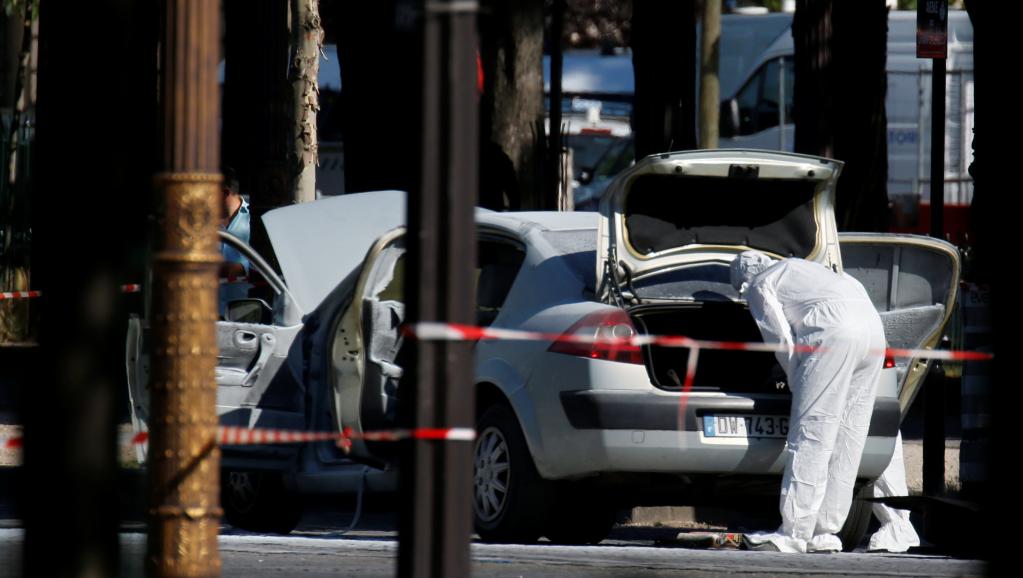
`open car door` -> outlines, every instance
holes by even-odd
[[[292,344],[302,329],[301,318],[302,312],[284,283],[261,257],[241,241],[227,233],[220,232],[221,240],[234,246],[249,258],[252,273],[258,273],[265,281],[273,297],[271,304],[259,299],[242,299],[226,303],[225,317],[216,323],[218,354],[215,375],[217,386],[217,411],[221,425],[291,429],[303,429],[305,425],[304,393],[299,370],[287,366]],[[133,315],[129,320],[126,344],[126,371],[132,423],[135,434],[148,430],[149,412],[149,327],[146,321]],[[145,461],[146,447],[136,444],[137,459],[141,463]],[[271,453],[279,453],[279,449],[270,448]]]
[[[398,384],[404,372],[398,361],[398,353],[403,343],[402,326],[405,320],[405,306],[403,299],[405,232],[403,227],[390,231],[377,240],[367,253],[350,299],[341,311],[330,338],[331,374],[329,378],[333,395],[333,412],[339,429],[356,433],[395,428]],[[351,448],[351,457],[358,460],[376,462],[380,456],[374,455],[374,444],[355,439]]]
[[[960,274],[960,259],[958,249],[950,243],[924,236],[857,233],[843,233],[839,235],[844,270],[863,284],[881,315],[889,348],[932,349],[938,345],[955,303]],[[904,418],[917,393],[930,364],[930,360],[895,358],[899,383],[899,400],[901,413]]]

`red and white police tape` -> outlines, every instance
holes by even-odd
[[[770,344],[758,342],[735,342],[700,340],[680,335],[637,335],[627,338],[604,338],[588,335],[570,335],[433,322],[425,322],[406,326],[405,334],[420,340],[447,341],[508,340],[566,342],[581,344],[596,344],[612,346],[652,346],[716,350],[771,352],[786,352],[787,346],[780,344]],[[888,348],[884,350],[876,350],[871,353],[880,356],[905,357],[950,361],[984,361],[993,359],[993,354],[983,352]],[[42,296],[40,291],[16,291],[0,293],[0,300],[34,298]],[[221,284],[231,284],[251,281],[247,276],[232,276],[219,279]],[[793,351],[802,352],[824,351],[824,348],[794,344]],[[142,291],[142,285],[130,284],[120,287],[123,293],[136,293]]]
[[[0,292],[0,301],[7,300],[36,298],[41,297],[42,292],[37,290],[29,290],[25,291]],[[246,282],[251,282],[247,276],[231,276],[218,279],[221,284],[232,284]],[[120,287],[121,293],[138,293],[142,291],[142,284],[125,284]]]
[[[340,432],[316,432],[262,428],[251,428],[236,426],[219,426],[217,430],[217,444],[223,446],[305,443],[324,441],[336,441],[343,447],[355,440],[393,442],[410,439],[421,440],[462,441],[474,441],[476,434],[475,429],[465,427],[404,429],[356,432],[348,428]],[[7,449],[20,449],[23,444],[23,436],[18,434],[9,436],[0,436],[0,447]],[[149,432],[142,431],[121,442],[136,445],[148,444]]]
[[[431,322],[406,325],[403,333],[420,340],[448,341],[506,340],[563,342],[615,346],[653,346],[690,348],[684,381],[672,376],[686,393],[692,389],[700,350],[718,350],[780,352],[788,351],[786,345],[755,342],[733,342],[698,340],[683,336],[639,335],[628,338],[607,338],[578,334],[560,334]],[[471,441],[475,439],[475,429],[462,427],[401,429],[362,432],[355,432],[348,428],[340,432],[316,432],[232,426],[218,426],[217,443],[223,446],[296,443],[335,441],[341,448],[349,448],[354,440],[393,442],[407,439],[457,441]],[[911,357],[959,361],[980,361],[993,359],[993,354],[981,352],[904,349],[887,348],[883,350],[873,350],[874,354],[889,357]],[[0,448],[20,450],[23,440],[22,435],[0,436]],[[149,432],[141,432],[131,437],[130,444],[135,445],[148,443]],[[825,348],[797,345],[792,350],[804,352],[821,351]],[[680,400],[679,417],[683,420],[686,404],[684,395]]]
[[[7,300],[36,298],[42,296],[40,291],[29,290],[31,291],[0,292],[0,301]]]
[[[769,352],[788,352],[787,345],[756,342],[735,342],[700,340],[684,336],[654,335],[637,335],[626,338],[604,338],[587,334],[561,334],[433,322],[423,322],[406,326],[404,331],[407,336],[426,341],[467,341],[490,340],[544,341],[583,344],[594,344],[610,346],[655,346],[694,349]],[[993,353],[943,350],[886,348],[871,351],[875,356],[908,357],[952,361],[983,361],[993,359]],[[826,348],[796,344],[791,349],[797,352],[826,351]]]

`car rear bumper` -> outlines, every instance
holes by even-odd
[[[644,392],[604,390],[561,391],[560,396],[562,407],[572,427],[578,429],[671,431],[698,432],[703,431],[703,417],[710,415],[744,414],[789,416],[791,400],[786,396],[743,397],[733,396],[697,397],[689,395],[662,395]],[[896,437],[901,417],[897,398],[879,398],[875,401],[868,437]]]
[[[785,439],[777,437],[724,438],[707,436],[703,428],[703,416],[736,415],[789,415],[790,401],[787,396],[744,397],[723,395],[686,395],[655,392],[600,390],[561,391],[560,398],[567,425],[560,433],[557,448],[548,447],[548,458],[540,467],[546,478],[574,478],[611,472],[697,474],[782,474],[785,463]],[[900,421],[899,401],[894,397],[877,398],[858,477],[868,479],[878,477],[890,462]]]

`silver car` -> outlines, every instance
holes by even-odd
[[[753,247],[778,257],[800,256],[851,273],[864,283],[882,314],[892,347],[934,347],[949,317],[958,282],[959,256],[950,244],[918,237],[838,234],[833,213],[834,189],[842,164],[828,159],[772,152],[731,150],[670,153],[648,157],[616,178],[603,197],[599,213],[478,213],[477,324],[569,336],[683,335],[710,340],[753,342],[762,340],[747,307],[728,282],[728,264],[739,252]],[[473,504],[477,532],[483,540],[527,542],[542,536],[559,543],[594,543],[606,537],[620,509],[638,505],[679,504],[740,507],[777,500],[790,401],[785,376],[771,353],[701,350],[692,390],[683,391],[689,350],[656,346],[622,347],[561,340],[484,339],[475,348],[477,431]],[[404,257],[404,194],[393,191],[342,196],[274,210],[263,217],[285,280],[280,279],[249,248],[254,269],[269,281],[273,299],[231,303],[227,320],[219,323],[218,409],[222,424],[295,429],[368,431],[395,428],[395,407],[401,394]],[[254,529],[289,531],[298,520],[300,493],[396,489],[394,444],[355,441],[349,456],[330,443],[223,449],[224,503],[230,522]],[[925,361],[886,359],[859,476],[865,488],[889,463],[900,422],[927,370]],[[129,372],[137,427],[145,423],[144,323],[134,320],[137,339],[129,344]],[[861,540],[870,516],[869,504],[857,501],[842,536],[849,548]]]

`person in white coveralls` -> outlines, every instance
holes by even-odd
[[[785,349],[776,355],[787,374],[792,397],[789,432],[785,451],[787,455],[780,498],[781,526],[774,532],[747,534],[744,538],[745,548],[789,552],[841,552],[842,544],[837,535],[850,511],[856,478],[870,422],[886,342],[881,319],[862,284],[845,273],[837,273],[820,264],[794,257],[777,261],[758,251],[742,252],[731,264],[731,283],[744,296],[766,342],[785,345]],[[901,551],[920,544],[907,513],[878,504],[873,507],[883,526],[871,539],[870,549]],[[906,495],[900,436],[892,462],[875,485],[875,495]],[[797,351],[793,346],[809,346],[808,350]]]

